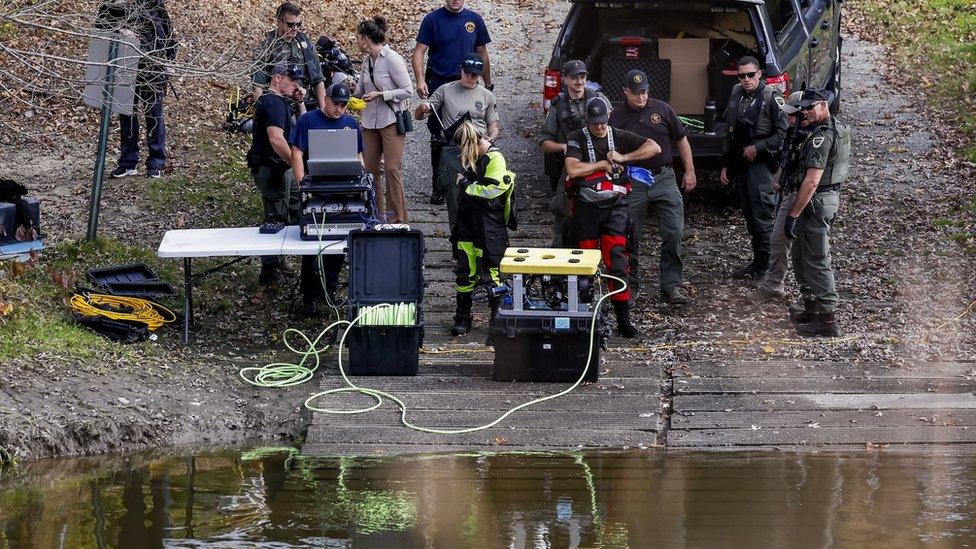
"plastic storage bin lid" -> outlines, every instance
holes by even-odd
[[[409,302],[422,303],[424,286],[422,265],[424,252],[423,233],[416,230],[385,231],[351,231],[348,238],[349,280],[348,294],[350,303],[363,305],[385,303]]]

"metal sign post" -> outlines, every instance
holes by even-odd
[[[96,237],[102,184],[104,173],[108,137],[114,97],[116,62],[118,51],[118,41],[110,38],[109,45],[109,52],[102,98],[101,122],[95,169],[93,175],[92,192],[86,238],[93,241]]]

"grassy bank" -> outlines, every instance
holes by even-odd
[[[92,288],[85,274],[91,268],[132,263],[146,263],[164,280],[180,288],[182,277],[179,262],[156,258],[157,239],[148,235],[122,241],[110,235],[107,228],[96,241],[74,240],[59,243],[45,250],[40,261],[24,263],[0,262],[0,360],[44,356],[110,361],[122,357],[149,356],[179,347],[176,328],[165,328],[161,344],[148,342],[134,346],[121,346],[109,342],[71,321],[67,301],[77,288]],[[174,228],[192,219],[194,226],[252,226],[261,216],[260,201],[243,161],[243,152],[231,143],[219,150],[205,151],[218,162],[187,175],[175,174],[151,182],[138,180],[131,183],[133,201],[147,212],[170,220]],[[263,304],[242,303],[241,293],[257,294],[256,280],[245,265],[240,270],[227,272],[219,279],[207,279],[200,286],[207,296],[198,306],[200,312],[219,311],[233,307],[260,308]],[[198,264],[200,270],[216,266],[220,261],[200,260]],[[163,302],[175,310],[182,309],[180,300],[172,299]]]
[[[962,140],[955,144],[962,157],[971,162],[976,162],[976,4],[971,0],[855,0],[844,5],[850,25],[859,33],[890,46],[895,67],[900,71],[893,80],[911,86],[919,86],[923,89],[931,107],[959,130]]]

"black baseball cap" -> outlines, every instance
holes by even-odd
[[[808,88],[803,91],[802,98],[797,102],[797,106],[802,108],[809,107],[818,102],[823,101],[829,103],[831,99],[831,94],[826,90],[818,88]]]
[[[335,103],[348,103],[351,95],[348,87],[343,83],[337,83],[332,85],[328,88],[327,93],[328,97]]]
[[[609,106],[603,98],[599,97],[595,97],[586,102],[586,122],[589,124],[607,124],[609,117]]]
[[[305,76],[304,70],[300,65],[281,62],[275,65],[272,72],[273,75],[285,75],[295,80],[300,81],[304,80]]]
[[[642,71],[637,69],[633,69],[628,72],[625,77],[625,85],[631,92],[636,93],[642,91],[648,90],[649,86],[647,74]]]
[[[587,68],[584,62],[579,60],[570,60],[563,65],[562,70],[562,75],[569,77],[575,76],[581,74],[588,74]]]
[[[470,74],[481,75],[484,69],[484,62],[481,56],[476,53],[469,53],[462,59],[461,66],[461,70]]]

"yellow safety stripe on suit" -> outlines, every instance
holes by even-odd
[[[505,203],[504,218],[507,224],[510,217],[511,203],[509,195],[513,192],[516,174],[508,170],[506,162],[500,151],[494,150],[489,150],[487,156],[489,160],[485,170],[484,180],[492,182],[486,185],[473,181],[465,188],[465,193],[471,196],[488,200],[494,199],[505,195]]]
[[[474,246],[473,242],[469,241],[461,241],[457,243],[457,248],[467,255],[469,271],[466,282],[463,284],[458,283],[456,287],[457,291],[463,293],[472,292],[477,284],[477,279],[478,269],[477,264],[478,258],[482,258],[484,254],[483,250]],[[500,285],[499,269],[496,266],[488,269],[490,278],[495,286]]]

